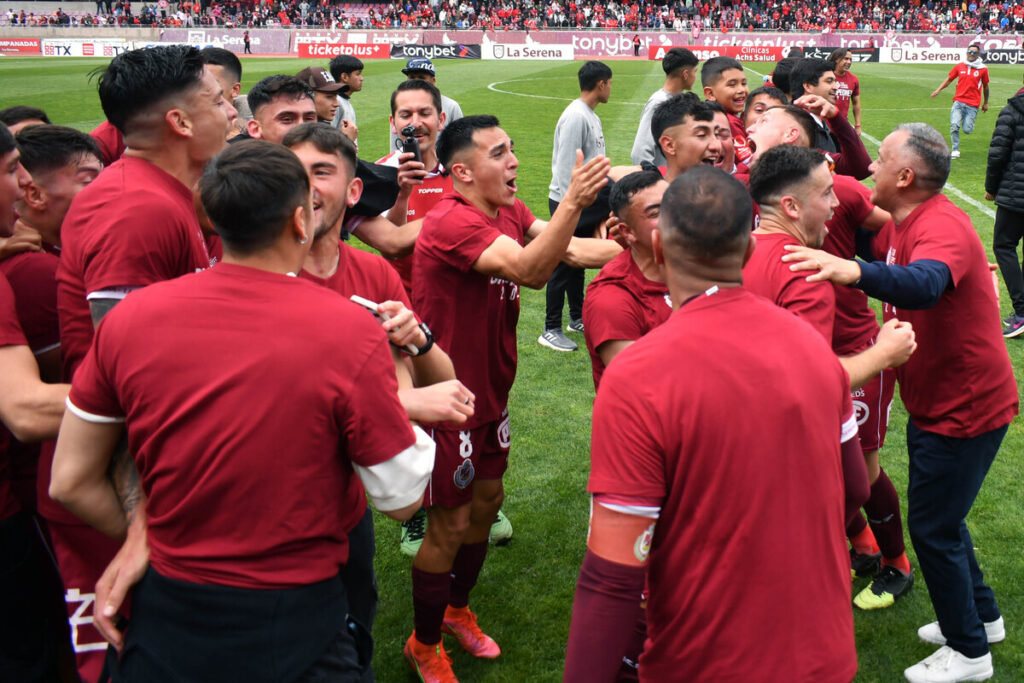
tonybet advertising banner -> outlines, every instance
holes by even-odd
[[[481,59],[481,48],[479,44],[474,45],[456,44],[449,45],[431,44],[403,44],[403,45],[390,45],[390,58],[395,59],[407,59],[421,57],[432,59]]]
[[[0,38],[0,54],[31,54],[38,55],[41,51],[41,46],[39,38]]]
[[[42,39],[41,44],[41,53],[45,56],[76,57],[112,57],[132,48],[130,43],[123,39],[91,38],[65,38],[63,39]]]
[[[391,55],[390,46],[385,44],[362,44],[318,42],[314,43],[302,43],[298,45],[298,54],[300,58],[332,58],[339,55],[350,55],[362,59],[388,59]]]
[[[683,45],[702,61],[721,56],[730,57],[743,61],[754,62],[777,62],[788,54],[789,47],[785,47],[762,45],[735,45],[711,47],[690,45]],[[663,46],[649,47],[648,59],[653,60],[662,60],[667,52],[674,46]]]
[[[521,45],[488,43],[482,46],[482,58],[486,60],[574,60],[574,48],[570,45],[551,45],[535,44]]]
[[[987,64],[1007,64],[1011,65],[1024,64],[1024,50],[990,50],[982,54],[983,61]]]

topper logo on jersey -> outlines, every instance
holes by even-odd
[[[858,426],[862,425],[866,422],[870,415],[870,411],[866,403],[856,400],[852,401],[855,413],[855,418]]]
[[[503,412],[503,418],[497,428],[497,436],[499,444],[502,448],[510,448],[510,417],[507,408]]]
[[[68,620],[72,633],[72,642],[74,651],[79,653],[84,652],[104,650],[107,648],[107,643],[103,638],[99,637],[99,633],[94,626],[93,607],[95,603],[95,593],[82,593],[77,589],[67,589],[65,599],[68,604],[81,603],[75,610]],[[79,627],[89,627],[85,630],[93,632],[93,638],[99,638],[93,642],[79,642]],[[85,616],[88,612],[89,616]]]

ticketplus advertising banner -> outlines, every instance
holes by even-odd
[[[303,58],[332,58],[343,54],[353,56],[362,60],[371,59],[390,59],[391,46],[384,44],[361,44],[318,42],[298,44],[298,57]]]

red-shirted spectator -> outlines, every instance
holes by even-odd
[[[959,63],[951,69],[947,77],[929,97],[934,98],[955,79],[957,83],[950,119],[951,158],[960,158],[959,142],[961,129],[966,134],[973,133],[979,106],[982,112],[987,112],[989,96],[989,73],[980,56],[980,44],[972,44],[967,51],[967,61]]]

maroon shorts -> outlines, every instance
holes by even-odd
[[[865,452],[880,449],[884,443],[895,386],[895,374],[893,370],[887,369],[873,378],[861,388],[850,392],[858,425],[861,448]]]
[[[470,430],[433,430],[431,435],[436,444],[434,469],[424,497],[424,506],[438,505],[445,508],[455,508],[471,502],[473,495],[473,482],[478,479],[500,479],[507,468],[510,438],[510,419],[507,407],[499,420],[490,422]]]
[[[94,683],[99,680],[107,648],[107,642],[93,624],[95,586],[101,575],[122,545],[121,541],[116,541],[89,526],[80,524],[67,524],[47,520],[49,530],[65,590],[65,598],[73,645],[78,673],[84,683]],[[127,609],[122,607],[121,614],[127,614]]]

